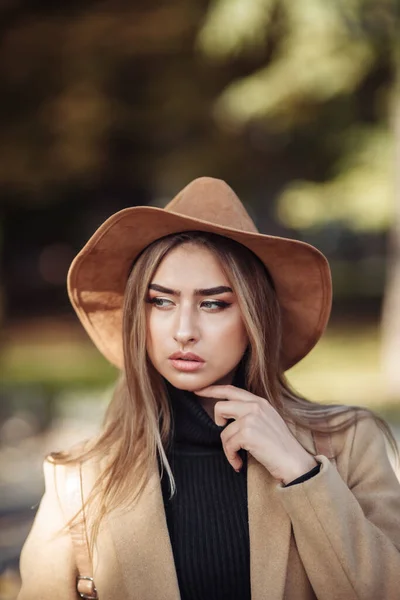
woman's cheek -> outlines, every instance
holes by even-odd
[[[149,326],[150,334],[153,340],[161,341],[163,338],[166,331],[168,327],[168,321],[162,313],[161,311],[153,310],[150,315],[149,322]]]
[[[237,355],[241,356],[244,352],[249,342],[247,333],[240,315],[235,315],[235,318],[218,323],[214,323],[212,327],[209,330],[208,339],[213,342],[214,347],[221,357],[226,359],[228,356],[237,357]]]
[[[235,340],[236,344],[243,345],[243,343],[247,343],[248,338],[246,330],[241,316],[239,312],[235,312],[232,316],[231,320],[225,324],[224,330],[224,335],[225,339]]]
[[[166,341],[165,329],[165,325],[163,319],[160,319],[156,311],[152,311],[148,318],[147,325],[147,347],[148,353],[154,357],[157,357],[157,355],[162,349],[162,343]]]

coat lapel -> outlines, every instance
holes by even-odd
[[[114,544],[119,573],[123,580],[125,594],[121,593],[117,596],[129,600],[180,600],[180,595],[170,540],[165,515],[158,469],[155,470],[139,501],[135,506],[114,511],[109,515],[108,520],[109,531]]]
[[[291,534],[291,522],[276,493],[277,482],[263,466],[248,453],[248,500],[250,548],[251,594],[252,600],[282,600],[284,596]]]
[[[118,596],[127,600],[180,600],[180,596],[173,556],[165,515],[158,469],[155,470],[139,502],[134,506],[114,511],[108,518],[108,533],[114,546],[117,565],[108,564],[108,580],[119,573]],[[291,523],[276,494],[277,482],[262,465],[248,454],[248,508],[250,543],[251,596],[253,600],[282,600],[284,596],[291,532]],[[103,590],[103,598],[108,599],[114,597]],[[109,588],[106,581],[104,588]]]

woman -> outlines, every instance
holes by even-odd
[[[21,556],[22,588],[18,599],[76,598],[77,546],[66,527],[64,474],[71,465],[79,465],[84,509],[72,523],[81,522],[92,557],[86,576],[93,575],[97,593],[89,579],[78,579],[78,590],[101,600],[251,599],[256,600],[371,600],[400,598],[400,487],[387,456],[383,433],[395,448],[395,441],[383,420],[362,408],[313,404],[291,391],[283,372],[303,358],[317,342],[326,327],[331,305],[331,280],[327,261],[318,250],[302,242],[259,234],[236,194],[222,181],[203,177],[192,182],[164,209],[137,207],[117,212],[99,228],[71,265],[68,282],[71,301],[84,327],[102,353],[122,371],[101,435],[67,454],[54,455],[45,462],[46,491]]]

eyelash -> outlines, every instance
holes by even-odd
[[[212,304],[216,305],[218,309],[224,309],[230,306],[231,304],[227,302],[223,301],[203,301],[203,305],[205,303]],[[157,301],[163,301],[167,300],[168,302],[172,302],[171,301],[165,298],[153,297],[155,298],[150,298],[146,301],[160,309],[166,308],[166,306],[161,306],[157,304]]]

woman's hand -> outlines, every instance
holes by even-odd
[[[222,400],[216,402],[214,409],[215,420],[216,424],[222,426],[230,419],[236,419],[226,427],[221,434],[221,439],[226,457],[234,469],[238,472],[243,462],[237,453],[239,449],[245,449],[270,472],[273,477],[285,484],[290,482],[312,469],[317,463],[314,457],[307,452],[295,438],[280,415],[267,400],[242,389],[231,385],[213,385],[194,392],[199,396]]]

